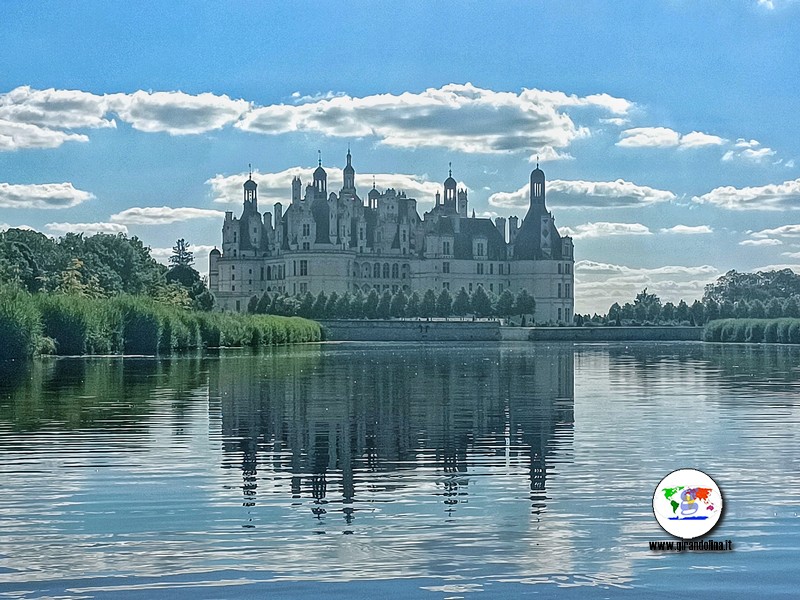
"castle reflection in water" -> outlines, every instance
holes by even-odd
[[[548,471],[552,471],[554,457],[571,445],[574,416],[573,346],[548,346],[536,351],[498,344],[479,349],[455,346],[449,349],[444,360],[441,348],[418,345],[349,345],[302,349],[288,361],[286,354],[264,355],[263,360],[243,362],[243,368],[231,368],[230,360],[210,363],[209,386],[212,413],[220,411],[224,455],[222,467],[242,469],[244,506],[256,506],[260,493],[291,495],[299,503],[308,502],[318,517],[340,510],[349,524],[357,502],[396,498],[408,485],[431,489],[451,511],[469,495],[470,478],[479,474],[508,473],[529,479],[531,509],[536,513],[545,507]]]

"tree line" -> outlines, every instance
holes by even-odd
[[[360,292],[339,294],[335,292],[328,294],[321,290],[315,297],[311,292],[295,296],[278,293],[264,292],[261,296],[253,295],[248,302],[247,311],[252,314],[268,314],[288,316],[298,316],[314,319],[355,319],[424,318],[475,317],[479,318],[520,316],[523,324],[526,318],[532,323],[536,308],[536,301],[525,288],[516,294],[506,290],[498,296],[486,291],[482,286],[478,286],[471,294],[463,287],[453,296],[448,289],[442,289],[438,294],[431,288],[421,294],[415,291],[409,294],[402,290],[392,293],[388,290],[379,293],[374,289],[367,294]]]

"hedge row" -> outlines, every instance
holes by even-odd
[[[11,287],[1,287],[0,292],[0,359],[18,359],[41,353],[52,353],[64,355],[93,354],[155,354],[204,347],[266,346],[319,340],[321,335],[320,325],[304,318],[190,311],[158,303],[148,298],[121,295],[107,300],[65,295],[32,295]]]
[[[724,319],[712,321],[705,326],[703,333],[703,340],[713,342],[781,343],[800,344],[800,319],[796,318],[761,319],[751,319]]]

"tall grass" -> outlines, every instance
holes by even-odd
[[[709,322],[704,328],[703,341],[720,342],[776,343],[800,344],[800,319],[794,318],[762,319],[722,319]]]
[[[236,346],[263,346],[321,340],[320,324],[298,317],[197,312],[164,305],[149,298],[122,296],[106,299],[91,299],[82,297],[50,294],[31,295],[15,288],[1,287],[0,292],[0,359],[30,357],[42,348],[50,348],[54,353],[71,355],[84,353],[167,354],[171,352],[205,347]]]

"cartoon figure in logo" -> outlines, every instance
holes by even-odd
[[[683,516],[690,516],[697,512],[699,508],[699,504],[697,501],[697,488],[692,488],[688,489],[684,489],[681,493],[681,500],[680,507]]]

